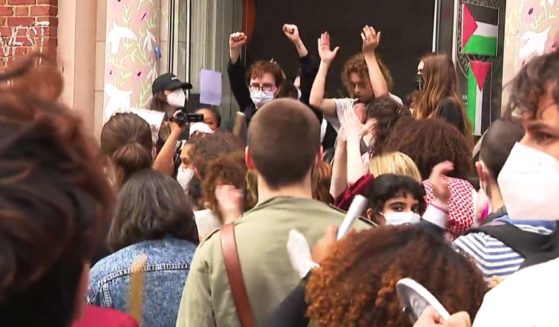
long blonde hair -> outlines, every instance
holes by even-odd
[[[444,53],[432,53],[423,57],[421,60],[424,64],[422,74],[424,82],[423,87],[418,93],[414,103],[414,116],[419,119],[434,118],[438,117],[441,101],[446,98],[450,98],[455,102],[458,107],[464,123],[464,135],[471,135],[472,131],[471,125],[466,113],[466,109],[460,95],[458,79],[457,73],[453,62],[449,55]]]

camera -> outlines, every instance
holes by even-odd
[[[175,114],[170,120],[171,122],[175,122],[181,127],[187,124],[188,123],[203,122],[204,118],[203,114],[189,113],[188,113],[183,110],[178,111],[180,112],[175,113]]]

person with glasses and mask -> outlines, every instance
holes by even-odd
[[[229,39],[230,59],[228,66],[228,74],[232,93],[240,107],[240,111],[245,115],[245,120],[248,125],[256,111],[265,104],[271,101],[276,97],[285,78],[280,66],[276,63],[272,61],[257,61],[249,68],[248,73],[245,72],[246,68],[241,58],[241,53],[243,46],[248,42],[248,37],[243,32],[238,32],[230,35]]]

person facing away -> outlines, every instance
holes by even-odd
[[[198,235],[192,211],[188,205],[186,195],[176,180],[152,170],[144,170],[133,175],[124,185],[119,193],[115,212],[108,238],[109,245],[115,252],[96,263],[91,270],[87,300],[89,304],[116,309],[125,313],[130,309],[132,264],[141,256],[146,255],[146,262],[142,269],[144,274],[142,320],[145,326],[172,326],[176,320],[182,289],[190,267],[191,261],[198,243]]]
[[[95,309],[97,317],[90,316],[91,308],[85,308],[85,294],[91,261],[104,239],[104,232],[110,220],[110,209],[113,203],[113,191],[103,173],[103,156],[93,137],[87,133],[83,122],[77,115],[58,100],[62,92],[63,79],[55,63],[39,54],[33,54],[0,73],[0,194],[0,325],[24,327],[40,326],[69,327],[74,321],[87,322],[97,319],[101,326],[137,326],[133,319],[122,314]]]
[[[278,99],[258,109],[249,128],[246,156],[247,167],[256,170],[258,182],[259,203],[235,223],[236,243],[245,285],[256,326],[264,326],[266,318],[291,290],[298,284],[300,277],[291,265],[286,247],[289,231],[295,229],[305,236],[310,245],[314,245],[331,225],[340,225],[345,215],[325,204],[312,199],[311,170],[321,161],[320,132],[319,123],[311,110],[301,103],[291,99]],[[217,230],[203,241],[195,255],[183,294],[176,326],[240,326],[226,273],[220,240],[221,232]],[[359,221],[354,225],[358,229],[370,228],[366,222]]]
[[[148,123],[137,115],[132,113],[117,113],[109,119],[102,128],[100,138],[100,143],[102,151],[109,159],[110,165],[109,174],[109,178],[118,190],[135,172],[152,167],[155,151],[151,131]]]

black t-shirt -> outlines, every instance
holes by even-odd
[[[465,132],[465,123],[460,112],[460,108],[453,98],[447,97],[440,101],[439,106],[437,112],[437,117],[443,119],[452,125],[458,128],[458,129],[463,135]]]

